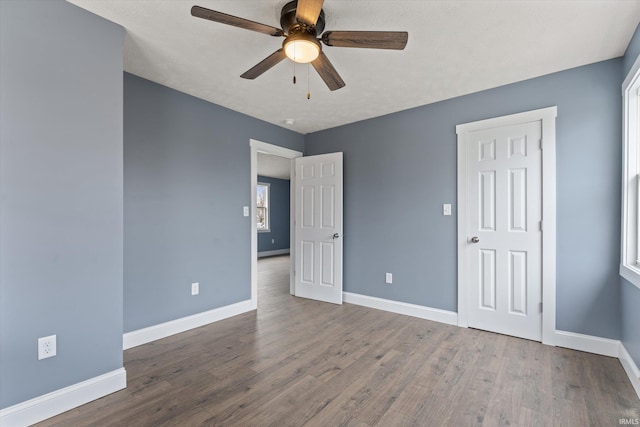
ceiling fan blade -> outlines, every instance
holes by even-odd
[[[249,79],[254,79],[256,78],[286,58],[286,56],[282,48],[272,54],[241,75],[242,78]]]
[[[408,38],[408,32],[372,31],[327,31],[322,36],[322,42],[328,46],[345,47],[363,48],[386,49],[403,50],[407,44]]]
[[[326,55],[322,51],[317,59],[311,62],[312,65],[317,72],[328,87],[332,91],[339,89],[345,86],[345,83],[340,76],[331,63]]]
[[[262,33],[273,36],[282,36],[285,34],[281,29],[242,18],[216,11],[198,6],[193,6],[191,9],[192,16],[237,27]]]
[[[323,4],[323,0],[298,0],[296,8],[296,20],[300,23],[305,24],[309,26],[315,26],[322,9]]]

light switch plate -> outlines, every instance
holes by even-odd
[[[248,206],[244,206],[243,209],[243,215],[244,217],[248,217],[249,215],[249,208]]]
[[[443,204],[443,215],[446,216],[451,216],[451,204]]]

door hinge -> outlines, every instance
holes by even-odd
[[[543,302],[540,302],[539,305],[539,312],[542,313],[543,311]]]
[[[543,220],[539,221],[539,231],[543,231],[543,221],[541,221]]]
[[[539,144],[540,150],[543,150],[543,141],[542,137],[539,141]]]

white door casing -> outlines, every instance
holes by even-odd
[[[552,344],[555,331],[555,127],[556,107],[544,109],[481,121],[458,126],[458,324],[526,338]]]
[[[343,202],[343,152],[295,158],[294,186],[295,190],[295,241],[296,263],[294,268],[296,296],[338,304],[342,304]]]

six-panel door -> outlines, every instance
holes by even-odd
[[[539,341],[542,333],[541,303],[542,299],[541,272],[542,239],[541,228],[542,203],[541,182],[541,121],[472,132],[468,141],[468,218],[468,276],[470,281],[469,310],[469,326],[477,328]]]
[[[331,153],[322,155],[296,158],[294,179],[296,195],[295,220],[296,265],[294,270],[295,278],[295,295],[327,302],[342,304],[343,202],[343,160],[342,153]]]

